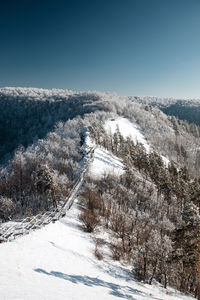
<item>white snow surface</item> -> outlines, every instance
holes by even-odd
[[[171,289],[166,290],[159,286],[153,286],[137,282],[133,279],[129,270],[125,267],[108,259],[105,261],[98,261],[93,254],[94,250],[94,244],[90,234],[84,232],[78,219],[78,215],[80,212],[78,204],[76,202],[72,208],[64,218],[30,234],[19,238],[11,242],[0,244],[0,257],[1,261],[0,282],[0,300],[63,300],[109,300],[116,299],[145,300],[173,300],[177,299],[182,300],[188,300],[194,298],[186,297]]]
[[[95,144],[90,137],[88,132],[86,132],[85,144],[86,148],[86,152],[91,151],[89,150],[94,149],[94,154],[93,158],[94,158],[90,165],[88,172],[88,175],[96,179],[108,175],[120,176],[124,171],[124,167],[122,161],[117,157],[113,155],[108,151],[102,147],[98,146],[95,145]]]
[[[117,176],[119,176],[124,173],[123,163],[119,158],[113,155],[108,151],[103,148],[95,145],[87,133],[86,136],[86,144],[87,148],[95,147],[94,153],[94,159],[90,166],[89,171],[89,175],[94,178],[99,178],[105,175],[111,174]],[[139,142],[143,144],[147,152],[149,152],[150,147],[147,142],[144,136],[138,126],[125,118],[121,118],[117,117],[116,119],[109,120],[103,125],[108,134],[115,134],[117,127],[124,138],[130,137],[135,143]]]
[[[89,168],[89,175],[94,178],[100,178],[105,175],[110,175],[119,176],[123,174],[124,173],[124,169],[122,161],[117,157],[113,155],[108,151],[103,148],[99,147],[96,147],[94,151],[94,159]]]
[[[118,127],[120,132],[124,138],[130,137],[133,141],[135,143],[139,142],[139,143],[143,144],[143,145],[147,152],[149,152],[150,148],[141,130],[138,126],[127,119],[125,118],[118,118],[107,121],[105,124],[105,128],[108,133],[114,134],[116,131],[117,127]]]
[[[117,119],[113,119],[106,122],[104,127],[108,133],[114,134],[116,131],[117,127],[124,138],[130,137],[135,144],[138,143],[136,142],[142,143],[148,154],[151,150],[151,148],[144,136],[141,129],[140,129],[138,125],[125,118],[115,118]],[[162,155],[161,155],[163,162],[164,163],[167,168],[169,164],[169,159]]]

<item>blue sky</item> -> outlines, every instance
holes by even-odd
[[[186,97],[200,97],[200,0],[85,0],[30,0],[22,1],[11,0],[1,3],[0,12],[0,86],[26,86],[50,88],[60,88],[78,90],[95,90],[116,92],[122,95],[145,95]]]

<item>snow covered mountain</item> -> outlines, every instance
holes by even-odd
[[[149,285],[140,283],[135,281],[131,273],[130,269],[118,263],[113,262],[108,255],[103,261],[98,261],[94,255],[94,244],[90,235],[82,230],[82,226],[78,217],[80,213],[80,206],[76,200],[73,206],[66,216],[54,224],[50,224],[39,230],[9,243],[0,244],[1,271],[0,275],[1,287],[0,294],[2,299],[8,300],[15,299],[24,299],[28,300],[37,299],[81,299],[85,300],[92,299],[133,299],[137,300],[144,299],[188,300],[193,298],[187,297],[172,289],[164,289],[160,284]],[[123,165],[118,158],[114,156],[103,148],[96,148],[94,158],[89,170],[90,176],[102,176],[107,172],[113,172],[114,169],[116,174],[121,174]],[[108,121],[105,126],[108,131],[113,129],[117,124],[124,136],[130,136],[134,140],[138,139],[144,143],[147,150],[149,147],[139,130],[126,119],[120,119],[118,120]],[[92,146],[89,141],[87,147]]]
[[[25,234],[9,242],[0,244],[0,256],[2,263],[0,299],[137,299],[190,299],[198,292],[196,287],[198,252],[196,235],[198,227],[198,211],[200,186],[199,175],[200,129],[166,115],[158,109],[117,95],[94,92],[78,93],[71,91],[14,88],[0,89],[0,113],[2,166],[0,172],[0,217],[3,223],[0,227],[0,238],[5,226],[19,227],[18,235]],[[54,222],[35,231],[24,229],[41,227],[33,222],[38,219],[43,220],[40,224]],[[71,209],[66,211],[69,206],[67,200],[73,202],[72,195],[75,191],[76,198]],[[172,286],[191,296],[184,295],[168,286]]]

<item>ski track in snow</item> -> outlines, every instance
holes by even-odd
[[[78,217],[80,210],[76,201],[72,208],[63,219],[48,225],[26,236],[21,237],[11,242],[0,244],[0,257],[1,261],[0,284],[0,299],[3,300],[66,300],[109,300],[116,299],[145,300],[188,300],[193,298],[184,296],[169,289],[167,294],[163,288],[154,286],[147,285],[134,281],[129,270],[117,263],[110,260],[106,262],[96,260],[93,254],[94,250],[94,245],[91,235],[82,230]]]

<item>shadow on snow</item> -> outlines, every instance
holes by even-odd
[[[85,276],[79,275],[72,275],[66,274],[61,272],[53,271],[48,272],[42,269],[38,268],[33,271],[50,276],[53,276],[70,282],[76,284],[84,284],[85,286],[92,287],[96,286],[99,287],[105,287],[109,289],[111,295],[121,298],[133,300],[137,300],[131,295],[139,295],[145,297],[151,297],[151,299],[155,299],[159,300],[159,298],[156,298],[146,293],[144,293],[139,290],[132,288],[128,286],[123,286],[110,282],[105,281],[100,279],[96,277]]]

